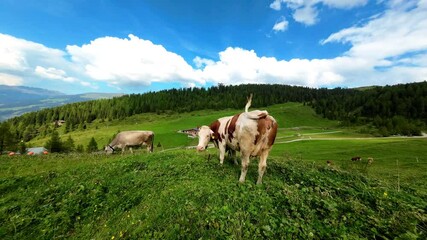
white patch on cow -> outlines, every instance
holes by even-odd
[[[208,126],[201,126],[198,132],[199,142],[197,148],[198,151],[202,151],[206,149],[207,146],[211,139],[213,132]]]

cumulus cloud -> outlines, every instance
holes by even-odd
[[[284,5],[293,12],[293,17],[296,22],[302,23],[306,25],[313,25],[317,23],[319,19],[318,18],[319,7],[322,5],[326,6],[330,8],[345,9],[350,9],[356,7],[362,6],[366,4],[368,0],[314,0],[274,0],[269,6],[274,10],[279,11],[282,9],[282,5]]]
[[[67,50],[72,57],[72,61],[83,68],[82,70],[92,79],[108,82],[112,84],[125,84],[132,85],[137,84],[148,85],[152,82],[167,82],[173,80],[180,82],[192,82],[203,83],[199,76],[199,72],[195,70],[179,55],[166,50],[163,46],[155,44],[148,40],[141,39],[133,35],[129,35],[127,39],[123,39],[114,37],[106,37],[95,39],[89,44],[84,45],[80,47],[75,45],[67,46]]]
[[[288,24],[289,24],[287,20],[283,17],[282,17],[279,22],[275,22],[277,23],[273,26],[273,31],[278,32],[285,32],[283,31],[287,30]]]
[[[362,26],[354,26],[332,34],[320,44],[351,44],[350,50],[337,57],[328,59],[301,59],[281,60],[271,57],[258,56],[254,50],[247,50],[239,48],[229,48],[219,53],[219,60],[206,66],[203,70],[203,76],[206,81],[229,84],[252,83],[282,83],[315,87],[328,86],[346,86],[350,87],[377,84],[382,85],[427,80],[427,42],[425,38],[427,34],[427,1],[400,1],[387,2],[388,10],[371,18]],[[337,7],[352,7],[365,2],[356,1],[339,4],[335,1],[322,1],[326,4]],[[304,1],[285,1],[291,4],[300,5]]]
[[[2,84],[14,85],[19,84],[31,85],[29,81],[45,82],[46,80],[53,81],[60,81],[68,83],[78,83],[82,86],[98,89],[97,82],[105,82],[110,86],[126,86],[149,85],[153,82],[181,82],[183,86],[203,85],[205,83],[200,76],[200,70],[194,68],[185,61],[183,57],[167,50],[162,45],[157,45],[148,40],[141,39],[133,35],[129,35],[129,38],[101,37],[81,46],[72,45],[66,46],[66,51],[49,48],[40,44],[0,33],[0,73],[2,73]],[[204,61],[202,65],[210,62]]]
[[[24,71],[31,70],[36,63],[43,65],[48,65],[53,64],[58,61],[62,61],[63,57],[65,54],[63,51],[46,47],[41,44],[36,43],[22,39],[19,39],[12,36],[0,33],[0,70],[19,71]]]
[[[329,60],[317,60],[295,59],[289,61],[279,60],[273,57],[258,57],[254,50],[247,50],[239,48],[229,48],[219,53],[219,60],[213,64],[207,65],[203,70],[203,78],[207,81],[216,83],[231,84],[256,83],[278,83],[309,86],[315,87],[321,85],[336,84],[342,81],[344,77],[334,72],[333,65]]]
[[[203,58],[199,56],[194,57],[192,62],[158,44],[132,35],[125,38],[109,37],[101,37],[81,46],[69,45],[63,50],[49,48],[40,44],[6,35],[0,33],[0,84],[15,85],[26,84],[28,80],[36,79],[50,81],[58,81],[85,87],[97,88],[98,84],[118,89],[128,86],[145,86],[154,82],[175,83],[190,87],[203,86],[207,83],[213,84],[274,83],[318,87],[346,86],[351,87],[377,84],[382,85],[427,80],[427,19],[427,0],[405,1],[394,0],[386,3],[387,10],[366,20],[363,26],[359,24],[336,32],[319,42],[323,44],[346,44],[350,46],[348,51],[339,56],[326,59],[281,59],[271,56],[260,56],[256,51],[233,46],[220,51],[216,59]],[[366,1],[317,1],[312,2],[341,8],[358,6]],[[298,10],[307,5],[308,1],[297,0],[291,1],[275,1]],[[312,3],[313,10],[318,6]],[[280,29],[286,29],[284,24]]]
[[[56,80],[68,82],[73,82],[77,79],[67,75],[66,71],[72,71],[73,65],[66,59],[67,53],[61,50],[49,48],[41,44],[21,39],[8,35],[0,33],[0,74],[2,74],[2,79],[1,84],[12,85],[17,85],[28,84],[29,79],[42,81],[45,80]]]

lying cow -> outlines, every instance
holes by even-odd
[[[125,149],[128,148],[130,149],[131,153],[133,153],[132,147],[135,147],[145,145],[147,146],[147,151],[152,152],[153,152],[154,134],[152,131],[124,131],[119,133],[118,133],[112,142],[105,147],[105,151],[108,153],[112,153],[117,149],[115,148],[120,148],[122,149],[122,153],[124,153]]]
[[[268,155],[274,143],[278,126],[276,120],[265,111],[259,111],[259,110],[248,112],[248,109],[251,103],[251,95],[245,108],[245,112],[229,117],[221,118],[215,121],[209,126],[204,126],[200,127],[198,132],[199,142],[197,148],[198,152],[205,150],[209,142],[213,141],[220,151],[220,162],[222,165],[225,155],[226,149],[229,148],[235,151],[240,151],[242,164],[239,181],[244,183],[251,156],[260,156],[258,171],[258,177],[257,184],[261,184],[263,175],[265,171],[267,163],[266,163]]]
[[[363,159],[360,157],[352,157],[351,160],[354,161],[360,161]]]

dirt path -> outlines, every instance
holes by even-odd
[[[406,136],[402,136],[382,137],[352,137],[332,138],[311,138],[311,136],[309,135],[314,135],[325,134],[327,133],[314,133],[316,134],[305,135],[306,137],[301,138],[287,141],[276,142],[275,144],[280,144],[296,142],[303,141],[316,141],[323,140],[327,141],[342,140],[357,140],[376,139],[414,139],[427,138],[427,134],[422,132],[422,136],[409,136],[411,137]]]

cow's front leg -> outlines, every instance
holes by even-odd
[[[246,180],[245,179],[247,172],[250,160],[250,155],[246,153],[242,152],[242,160],[241,165],[242,163],[241,170],[241,174],[239,180],[240,183],[242,183]]]
[[[132,147],[129,147],[129,149],[131,153],[132,154],[133,154],[133,150]]]
[[[219,143],[218,148],[219,146],[220,156],[220,164],[222,165],[224,161],[226,149],[225,145],[221,143]]]

